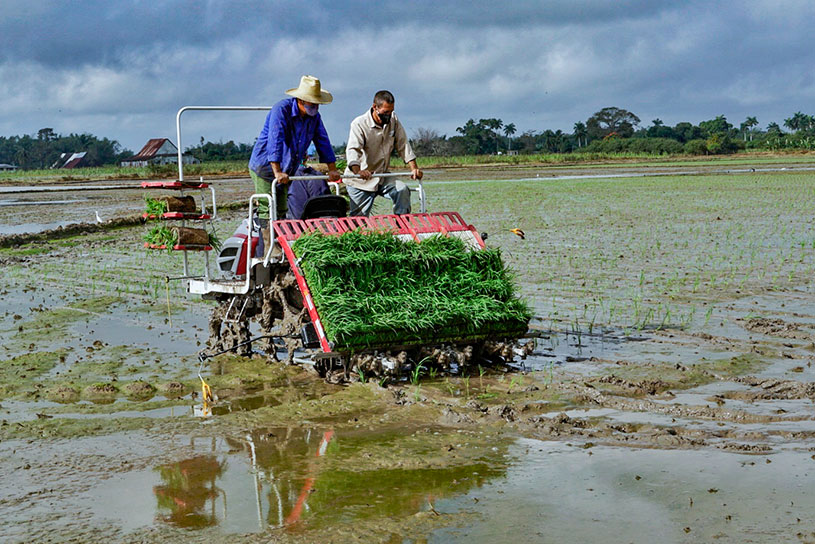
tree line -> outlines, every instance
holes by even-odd
[[[225,143],[221,142],[216,143],[207,141],[201,136],[199,145],[185,148],[185,153],[191,155],[202,162],[233,160],[248,160],[251,156],[253,148],[253,144],[239,143],[237,144],[231,140]]]
[[[485,155],[513,152],[526,154],[582,152],[676,154],[716,154],[731,153],[743,149],[764,149],[771,150],[798,149],[815,150],[815,117],[799,111],[784,120],[783,126],[771,121],[762,131],[756,116],[749,116],[736,127],[723,115],[694,124],[684,121],[670,127],[657,118],[644,127],[639,117],[630,111],[615,107],[606,107],[593,114],[585,121],[576,122],[571,133],[560,130],[526,131],[518,135],[515,123],[505,123],[499,118],[470,119],[456,130],[456,134],[449,137],[431,128],[417,128],[410,142],[419,156],[444,156]],[[62,153],[87,152],[82,166],[118,165],[123,159],[133,156],[133,152],[123,148],[118,141],[87,134],[57,135],[52,128],[42,128],[34,135],[0,137],[0,163],[12,164],[24,169],[42,169],[54,166]],[[202,136],[199,145],[185,148],[185,152],[204,162],[249,159],[254,144],[227,142],[208,142]],[[343,154],[345,146],[340,144],[334,149]]]
[[[122,158],[132,156],[133,152],[122,148],[118,141],[105,138],[99,138],[88,133],[78,134],[60,135],[55,133],[52,128],[41,128],[36,135],[11,136],[7,137],[0,136],[0,163],[15,165],[23,169],[44,169],[53,167],[59,160],[62,153],[86,152],[82,166],[97,166],[113,164],[118,164]]]
[[[643,126],[640,118],[630,111],[615,107],[606,107],[593,114],[585,121],[576,122],[571,133],[558,130],[526,131],[515,137],[516,125],[495,118],[471,119],[456,129],[457,135],[448,137],[432,129],[418,128],[410,142],[418,154],[428,156],[480,155],[514,152],[526,154],[543,153],[594,152],[618,153],[625,152],[667,154],[715,154],[732,153],[741,149],[815,149],[815,117],[799,112],[784,120],[785,133],[776,122],[769,123],[765,130],[758,129],[759,123],[757,117],[749,116],[737,128],[723,115],[699,123],[681,122],[672,127],[657,118],[648,126]]]

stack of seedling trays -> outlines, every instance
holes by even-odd
[[[218,242],[214,235],[203,228],[192,228],[186,227],[186,221],[208,221],[212,217],[203,210],[198,210],[194,196],[183,195],[184,189],[204,189],[209,186],[204,183],[189,183],[174,181],[176,182],[143,182],[141,187],[148,188],[168,189],[180,191],[181,196],[161,196],[157,198],[145,197],[146,210],[142,215],[143,219],[160,221],[175,220],[182,221],[181,226],[169,227],[160,223],[154,224],[145,237],[145,248],[152,249],[163,249],[181,251],[209,251],[218,246]]]
[[[474,249],[458,238],[441,233],[418,241],[401,238],[387,232],[359,229],[338,235],[329,235],[316,231],[304,233],[295,240],[291,247],[320,318],[321,324],[335,351],[359,351],[372,348],[470,342],[495,338],[517,338],[524,335],[532,315],[529,306],[518,297],[512,274],[503,264],[500,250],[492,248]]]

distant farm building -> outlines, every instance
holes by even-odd
[[[142,167],[150,165],[178,164],[178,150],[177,146],[167,138],[155,138],[148,141],[138,154],[121,162],[121,167]],[[182,155],[183,164],[191,164],[201,162],[190,155]]]
[[[20,167],[13,165],[4,163],[0,163],[0,171],[14,171],[18,169]]]
[[[72,169],[84,166],[83,163],[88,152],[84,152],[72,153],[68,152],[61,154],[59,159],[52,166],[52,168],[61,169]]]

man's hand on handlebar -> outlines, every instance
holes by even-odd
[[[289,176],[287,173],[283,172],[279,172],[275,173],[275,179],[276,183],[283,185],[288,184],[290,181]]]
[[[359,165],[354,164],[349,168],[354,174],[359,176],[362,180],[368,180],[372,178],[372,173],[368,170],[361,170]]]
[[[341,175],[337,169],[336,168],[328,171],[328,181],[335,182],[340,180],[341,179]]]

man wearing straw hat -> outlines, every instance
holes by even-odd
[[[405,129],[393,112],[395,100],[393,94],[386,90],[380,90],[374,96],[372,107],[365,113],[352,121],[346,151],[347,167],[344,175],[356,174],[360,178],[345,178],[345,182],[351,202],[351,215],[370,215],[376,195],[387,196],[394,202],[394,214],[406,214],[411,212],[410,197],[410,189],[402,181],[385,178],[376,177],[374,173],[386,173],[389,168],[391,154],[395,149],[411,170],[411,178],[415,180],[421,179],[423,175],[416,162],[416,157],[407,138]]]
[[[312,76],[302,76],[298,87],[285,91],[292,97],[277,102],[271,109],[254,147],[249,163],[249,170],[257,193],[270,193],[272,180],[277,182],[277,218],[299,218],[308,199],[312,196],[329,193],[325,180],[296,180],[290,183],[290,176],[320,173],[302,164],[308,152],[309,145],[313,142],[320,161],[327,164],[329,181],[337,181],[341,177],[336,168],[336,158],[319,112],[319,105],[331,103],[334,97],[322,88],[319,79]],[[270,235],[268,222],[269,216],[268,204],[260,199],[258,210],[262,225],[265,247],[269,247]]]

